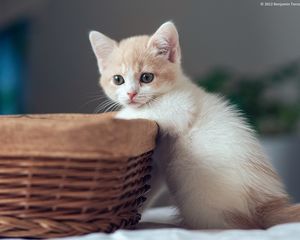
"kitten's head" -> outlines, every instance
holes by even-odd
[[[93,50],[97,58],[98,65],[101,76],[100,83],[108,97],[124,106],[136,107],[140,107],[158,97],[169,91],[176,83],[178,76],[181,72],[180,61],[180,49],[178,35],[175,25],[171,22],[166,22],[151,36],[138,36],[125,39],[118,43],[101,33],[94,31],[90,32],[90,39]]]

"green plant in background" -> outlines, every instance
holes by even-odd
[[[216,92],[221,94],[228,98],[230,102],[236,105],[244,114],[260,134],[271,134],[294,133],[299,130],[300,114],[300,61],[295,61],[284,66],[273,72],[257,76],[237,75],[226,69],[219,68],[209,72],[202,77],[196,79],[196,83],[211,92]]]

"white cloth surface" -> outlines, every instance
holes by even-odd
[[[141,223],[138,226],[136,230],[119,230],[112,234],[94,233],[79,237],[78,236],[74,237],[60,238],[60,240],[300,240],[300,223],[294,223],[278,225],[268,229],[269,230],[224,230],[216,231],[202,230],[194,231],[171,227],[171,229],[167,224],[173,224],[176,217],[176,212],[173,208],[165,207],[163,208],[158,208],[147,210],[143,216]]]
[[[205,230],[195,231],[187,230],[168,226],[168,224],[172,224],[176,223],[176,215],[177,213],[175,209],[170,207],[165,207],[161,208],[148,209],[143,215],[142,219],[136,230],[120,230],[110,235],[100,234],[91,234],[79,238],[77,237],[66,238],[63,240],[76,240],[74,239],[83,240],[300,240],[300,223],[295,223],[279,225],[273,227],[267,230],[234,230],[212,231]]]

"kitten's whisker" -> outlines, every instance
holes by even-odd
[[[100,112],[106,108],[110,105],[112,104],[112,100],[108,99],[104,101],[97,106],[94,112],[94,113],[98,113]]]
[[[119,108],[119,104],[117,102],[112,108],[110,111],[112,112],[117,110]]]
[[[115,102],[110,99],[107,100],[109,101],[107,101],[96,109],[99,113],[100,111],[102,112],[106,112],[111,111],[117,107],[119,107],[119,103]]]
[[[144,95],[140,94],[142,95],[137,95],[137,97],[152,97],[154,95],[150,94],[148,95]]]
[[[111,103],[104,111],[104,112],[108,112],[110,110],[108,109],[112,109],[111,108],[114,104],[115,103]]]
[[[109,100],[105,100],[101,102],[97,107],[104,106],[112,102]]]
[[[105,113],[106,112],[113,111],[111,110],[115,108],[114,107],[118,104],[114,102],[106,109]]]
[[[80,105],[79,108],[80,109],[87,106],[89,104],[97,101],[101,101],[103,99],[107,99],[107,97],[102,94],[98,95],[92,96],[87,97],[90,98],[88,101]]]

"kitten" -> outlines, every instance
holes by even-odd
[[[178,33],[172,22],[166,22],[151,36],[138,36],[125,39],[118,43],[99,32],[91,31],[90,38],[93,50],[96,56],[101,76],[100,84],[109,98],[123,106],[117,117],[122,119],[143,118],[156,121],[160,127],[160,136],[155,160],[166,181],[182,217],[185,226],[193,229],[214,228],[222,229],[229,228],[266,228],[276,224],[296,221],[300,221],[300,206],[292,205],[280,179],[268,161],[254,133],[236,109],[220,96],[208,93],[194,84],[183,72],[181,66],[181,56]]]

